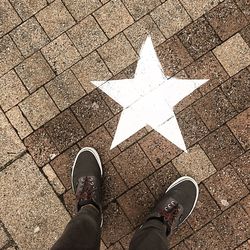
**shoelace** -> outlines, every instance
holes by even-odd
[[[179,208],[178,203],[174,202],[176,201],[171,201],[165,208],[160,211],[161,216],[163,217],[164,221],[166,221],[171,228],[172,225],[174,220],[178,213],[180,209]]]
[[[92,177],[86,176],[88,177],[83,177],[79,179],[79,181],[76,194],[78,199],[81,201],[93,200],[93,195],[97,189],[94,184],[94,180],[93,177]]]

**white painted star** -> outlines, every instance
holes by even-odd
[[[131,136],[145,126],[148,125],[165,137],[167,139],[186,152],[186,146],[175,116],[173,109],[174,106],[185,97],[193,92],[197,88],[209,80],[184,80],[166,77],[153,46],[152,40],[149,36],[142,47],[134,78],[130,79],[107,81],[92,81],[93,84],[99,88],[122,106],[123,108],[116,132],[111,146],[111,150],[113,148]]]

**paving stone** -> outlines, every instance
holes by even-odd
[[[186,243],[182,242],[181,243],[177,245],[173,248],[171,249],[174,250],[188,250],[188,249],[185,244]]]
[[[93,51],[107,41],[107,37],[106,36],[98,24],[92,16],[90,15],[84,19],[79,23],[73,27],[67,32],[69,36],[83,57],[84,57]]]
[[[210,92],[206,95],[200,99],[194,104],[194,108],[198,114],[204,122],[209,129],[209,130],[213,130],[219,127],[227,121],[236,115],[237,113],[235,109],[227,99],[220,88],[218,87]]]
[[[9,241],[9,239],[6,233],[7,232],[5,232],[3,227],[0,227],[0,246],[3,250],[3,248]]]
[[[65,31],[67,30],[75,24],[75,22],[73,18],[60,0],[55,0],[49,5],[38,13],[36,16],[37,19],[44,29],[45,31],[51,39],[53,39],[57,37]]]
[[[54,77],[54,74],[48,63],[46,61],[40,52],[37,52],[17,66],[15,69],[17,73],[31,94],[33,92],[50,80]]]
[[[162,166],[174,158],[181,153],[180,149],[165,138],[155,131],[153,131],[139,141],[139,143],[143,150],[146,154],[156,169]]]
[[[214,30],[210,25],[207,20],[203,17],[201,17],[195,21],[181,31],[180,31],[178,35],[181,41],[188,51],[193,58],[196,59],[207,53],[209,51],[221,43],[220,39]]]
[[[173,163],[176,168],[181,175],[187,175],[193,177],[198,183],[206,179],[214,173],[216,172],[216,170],[211,162],[199,145],[194,146],[188,150],[188,153],[184,152],[179,156],[173,160]]]
[[[65,189],[63,185],[59,179],[58,178],[51,166],[48,163],[47,165],[43,167],[43,171],[46,176],[47,177],[49,182],[52,186],[58,195],[60,195],[64,193],[65,191]]]
[[[23,60],[23,57],[19,51],[16,46],[11,39],[9,35],[3,36],[5,37],[0,38],[0,77],[11,69],[18,64]]]
[[[248,109],[238,115],[228,122],[228,125],[231,130],[235,136],[241,144],[245,150],[248,150],[250,147],[250,136],[249,138],[250,130],[250,108],[248,108]]]
[[[191,22],[191,19],[183,7],[180,3],[179,0],[175,1],[176,0],[170,0],[157,7],[153,12],[152,10],[151,15],[154,20],[167,39],[174,35],[174,34],[178,32]]]
[[[250,63],[250,49],[249,47],[241,36],[241,35],[237,33],[237,34],[232,37],[213,50],[214,53],[229,75],[232,76],[239,72],[241,70],[248,66]],[[230,53],[226,52],[230,51]]]
[[[1,217],[6,227],[9,231],[14,241],[18,243],[20,249],[48,249],[62,233],[66,224],[70,219],[68,214],[58,198],[29,155],[26,155],[12,163],[11,166],[4,170],[0,174],[0,187],[1,205],[0,209]],[[15,183],[15,189],[19,192],[13,192],[13,183]],[[23,232],[25,232],[25,238],[23,233]]]
[[[127,235],[120,240],[120,242],[123,248],[125,249],[129,249],[129,246],[132,239],[135,233],[135,231],[133,231],[133,232]]]
[[[40,127],[48,121],[59,113],[59,111],[55,105],[52,100],[43,87],[42,87],[20,103],[19,106],[27,119],[30,123],[33,128],[36,129]]]
[[[245,26],[246,26],[248,22],[244,15],[237,6],[232,0],[227,0],[217,5],[213,10],[206,14],[206,17],[211,25],[215,30],[221,39],[224,40],[228,39],[231,36],[240,30]]]
[[[31,135],[24,139],[24,143],[28,150],[31,155],[39,167],[41,167],[47,163],[55,157],[55,156],[59,154],[59,152],[56,147],[52,140],[51,140],[49,136],[44,129],[45,128],[41,128],[32,133]]]
[[[107,162],[116,156],[120,153],[120,151],[118,147],[116,147],[113,149],[112,150],[110,149],[111,145],[113,139],[112,138],[105,127],[103,126],[102,126],[90,134],[88,135],[79,142],[80,147],[93,147],[97,150],[101,157],[103,163],[105,163]]]
[[[179,228],[175,231],[173,233],[170,239],[170,247],[173,247],[180,243],[182,241],[193,233],[193,231],[189,224],[186,222],[183,223],[183,224],[179,226]]]
[[[77,0],[73,1],[69,0],[63,0],[64,3],[69,11],[76,20],[79,21],[93,12],[98,8],[102,5],[101,4],[99,0]]]
[[[123,248],[119,242],[115,243],[115,244],[110,246],[108,249],[109,250],[123,250]]]
[[[118,145],[118,146],[122,151],[129,147],[129,146],[133,144],[147,134],[147,130],[144,128],[143,128],[137,132],[123,142]],[[114,137],[117,127],[120,118],[120,114],[114,117],[107,122],[106,121],[105,126],[111,135],[113,137]]]
[[[227,210],[221,215],[213,221],[213,223],[223,239],[230,249],[236,247],[246,240],[250,238],[250,218],[247,214],[239,204],[236,204],[236,205],[232,207]]]
[[[25,88],[20,80],[16,74],[13,70],[12,70],[0,78],[0,85],[1,91],[0,100],[0,104],[4,111],[8,110],[17,104],[21,101],[26,97],[28,96],[28,92]]]
[[[228,249],[224,242],[222,237],[219,234],[215,227],[210,223],[204,227],[186,240],[185,241],[186,246],[187,244],[188,249],[214,249]]]
[[[194,20],[200,17],[214,7],[221,1],[219,0],[214,0],[216,1],[210,0],[201,0],[203,1],[197,0],[190,1],[188,0],[180,0],[181,2],[184,6],[187,11],[192,18]]]
[[[100,250],[107,250],[106,246],[105,245],[101,239]]]
[[[248,25],[244,28],[241,30],[240,34],[245,41],[248,45],[249,47],[250,45],[250,24]]]
[[[203,184],[199,185],[199,198],[198,198],[196,206],[188,220],[189,223],[194,230],[199,230],[202,226],[206,224],[216,217],[221,213],[220,209],[216,203]]]
[[[16,250],[16,248],[14,247],[11,247],[7,248],[7,250]]]
[[[233,105],[237,110],[239,112],[243,111],[244,110],[249,107],[250,107],[250,96],[245,94],[250,92],[250,74],[249,70],[245,69],[244,69],[221,85],[224,93]]]
[[[81,59],[81,57],[77,50],[72,43],[66,34],[65,33],[60,36],[44,47],[43,46],[42,52],[49,63],[53,69],[57,74],[59,74],[74,64]]]
[[[245,210],[249,217],[250,213],[250,194],[247,195],[247,196],[240,201],[240,203],[242,206],[244,210]]]
[[[94,52],[93,52],[77,63],[71,68],[74,73],[87,93],[89,93],[95,89],[96,87],[95,85],[90,82],[92,81],[98,81],[98,80],[102,81],[110,79],[112,75],[98,53]]]
[[[0,139],[1,143],[0,152],[0,167],[7,163],[11,160],[15,158],[21,153],[25,151],[25,148],[23,144],[10,124],[2,111],[0,109]]]
[[[67,70],[55,78],[45,85],[46,88],[48,92],[59,108],[60,110],[64,110],[77,101],[83,96],[85,95],[85,92],[81,85],[78,81],[75,76],[72,72],[71,70]]]
[[[71,146],[82,138],[82,137],[86,135],[81,126],[70,110],[65,110],[65,111],[61,113],[56,117],[50,121],[46,124],[45,123],[45,128],[47,132],[50,136],[53,141],[60,152],[64,151],[66,149]]]
[[[125,235],[131,232],[133,228],[132,227],[132,226],[126,217],[119,205],[115,203],[110,203],[107,208],[104,212],[104,219],[102,235],[102,239],[104,243],[108,246],[110,246],[110,244],[114,244],[116,242]]]
[[[164,166],[145,179],[144,181],[151,192],[154,196],[156,200],[159,200],[163,195],[169,186],[176,180],[180,177],[180,176],[176,169],[173,165],[172,163],[169,163]]]
[[[206,179],[205,184],[211,194],[217,202],[217,203],[223,211],[224,210],[238,201],[243,197],[247,195],[249,191],[248,190],[237,174],[233,168],[229,165],[212,176],[207,180]]]
[[[4,35],[10,31],[14,28],[19,24],[21,23],[21,19],[20,18],[15,11],[11,5],[8,0],[2,0],[0,3],[1,22],[0,25],[0,37]]]
[[[103,182],[104,184],[102,188],[102,193],[103,197],[102,200],[104,205],[109,204],[107,203],[111,202],[127,190],[127,186],[118,173],[111,162],[108,162],[103,166],[104,170]]]
[[[193,145],[207,135],[209,131],[199,116],[192,107],[187,107],[176,116],[177,118],[178,123],[182,133],[186,146],[189,147]]]
[[[76,201],[76,197],[71,188],[70,190],[66,192],[63,196],[63,200],[66,208],[72,217],[76,215],[77,213]]]
[[[108,37],[111,38],[126,28],[134,22],[133,19],[123,4],[120,0],[111,0],[101,8],[94,12],[94,16]]]
[[[79,147],[76,145],[74,145],[58,156],[50,162],[50,164],[62,183],[66,189],[67,190],[71,188],[71,172],[74,161],[76,156],[79,151]]]
[[[16,10],[21,18],[24,20],[28,19],[30,17],[36,13],[41,9],[45,7],[47,4],[46,0],[10,0],[13,6]]]
[[[240,246],[235,249],[237,250],[249,250],[250,245],[250,241],[248,239],[248,241],[244,243]]]
[[[239,143],[235,138],[231,132],[226,126],[223,126],[218,129],[200,141],[200,145],[211,161],[217,169],[221,169],[233,160],[240,156],[244,151],[243,150]]]
[[[131,223],[134,227],[138,226],[143,223],[147,215],[149,214],[153,207],[155,202],[154,198],[147,187],[144,182],[141,182],[130,190],[128,191],[120,197],[118,198],[118,202],[127,216]]]
[[[250,189],[250,167],[249,169],[250,163],[250,151],[247,151],[246,153],[239,157],[235,160],[232,163],[232,165],[237,172],[240,177],[248,188]]]
[[[6,111],[6,115],[10,122],[17,132],[21,139],[25,138],[26,137],[34,131],[26,119],[23,115],[19,107],[17,106],[15,106],[7,112]]]
[[[72,109],[74,113],[80,122],[87,133],[91,132],[103,124],[112,117],[112,114],[108,107],[103,100],[96,90],[95,90],[88,95],[79,100],[79,101],[72,106]]]
[[[154,9],[159,5],[160,5],[160,1],[158,0],[131,0],[125,0],[123,1],[125,5],[128,9],[131,14],[136,21]]]
[[[99,53],[111,71],[114,75],[118,73],[125,68],[137,60],[137,56],[134,50],[128,41],[123,34],[120,34],[110,40],[100,48],[98,50]]]
[[[140,50],[142,45],[145,41],[148,35],[150,35],[152,39],[153,43],[155,47],[165,41],[165,39],[163,35],[157,26],[149,15],[146,15],[146,16],[142,18],[138,21],[136,22],[125,30],[124,33],[133,46],[135,50],[139,53]]]
[[[207,93],[216,87],[229,78],[228,74],[226,72],[212,52],[208,52],[208,53],[201,57],[185,68],[185,70],[190,79],[209,79],[209,81],[201,86],[199,89],[203,95]]]
[[[169,39],[165,42],[159,46],[158,46],[156,51],[157,51],[158,56],[164,70],[166,76],[172,76],[185,67],[190,64],[193,60],[189,54],[184,46],[183,46],[178,37],[174,36]]]
[[[34,17],[32,17],[12,31],[10,34],[12,38],[20,50],[22,54],[26,57],[30,56],[32,54],[44,46],[48,43],[49,43],[49,39],[45,32],[44,31],[41,26]]]
[[[248,20],[250,20],[250,4],[248,0],[236,0],[237,5],[241,8],[242,12],[244,13]]]
[[[112,161],[116,169],[123,179],[128,186],[131,187],[139,182],[149,175],[154,171],[154,168],[141,149],[138,144],[135,144],[128,148],[115,158]]]

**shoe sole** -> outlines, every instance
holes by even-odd
[[[92,153],[96,159],[101,172],[101,178],[103,175],[103,170],[100,157],[98,153],[94,148],[90,147],[85,147],[80,150],[75,158],[72,169],[71,174],[71,183],[73,192],[75,193],[73,182],[73,176],[74,170],[76,163],[77,160],[79,155],[83,152],[87,151]],[[103,225],[103,215],[101,212],[101,223],[100,227],[104,226]]]
[[[195,199],[194,204],[191,210],[184,220],[178,225],[180,225],[186,221],[186,220],[190,215],[193,211],[196,205],[198,199],[199,193],[199,188],[197,182],[192,178],[188,176],[184,176],[182,177],[181,177],[171,184],[165,192],[166,193],[171,189],[180,183],[184,181],[190,181],[195,185],[196,189],[196,195]]]

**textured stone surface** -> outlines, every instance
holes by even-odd
[[[11,234],[13,238],[18,244],[21,249],[37,249],[41,248],[45,249],[50,248],[54,242],[61,234],[66,224],[69,220],[69,216],[65,209],[43,176],[39,171],[37,167],[29,155],[26,155],[15,161],[11,166],[0,173],[0,190],[1,202],[2,204],[0,208],[1,214],[1,218]],[[15,188],[19,189],[18,193],[13,191],[13,187],[12,183],[15,183]],[[23,237],[23,231],[25,231],[25,237]],[[19,220],[19,224],[15,222]],[[11,185],[6,185],[7,182]]]
[[[215,55],[223,66],[229,75],[232,76],[239,72],[241,70],[246,67],[250,64],[250,49],[240,34],[237,34],[232,37],[216,48],[213,51]],[[230,53],[225,52],[230,50]]]
[[[186,11],[180,3],[179,0],[175,1],[171,0],[164,3],[153,11],[151,14],[152,17],[158,26],[165,36],[167,38],[169,38],[176,33],[182,29],[191,22],[191,18],[189,16]]]
[[[95,12],[94,15],[100,25],[108,37],[111,38],[126,28],[133,23],[133,19],[123,4],[121,0],[111,0],[106,4]]]
[[[0,230],[0,247],[2,248],[8,243],[9,239],[3,227],[1,225]]]
[[[15,69],[17,73],[31,94],[33,92],[47,82],[54,77],[54,74],[52,70],[49,65],[40,52],[37,52],[16,67]]]

